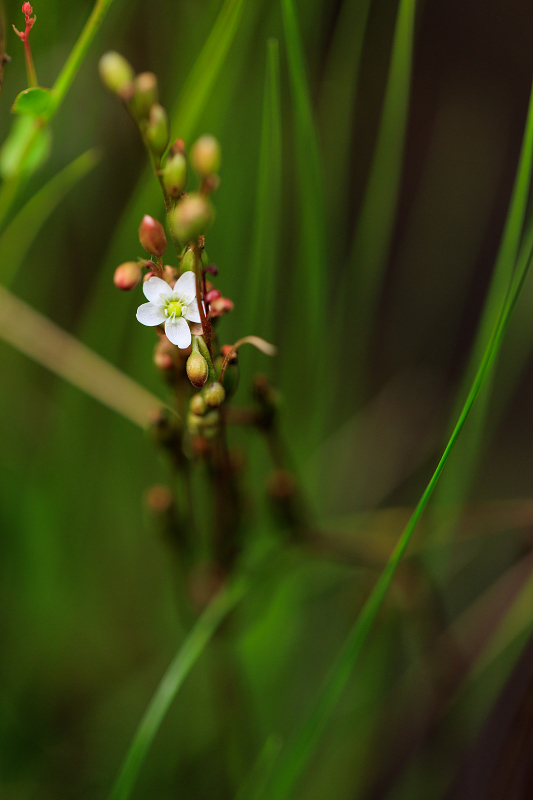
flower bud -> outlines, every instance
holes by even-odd
[[[189,241],[198,237],[208,226],[212,220],[214,215],[213,208],[205,197],[197,193],[191,193],[190,195],[182,199],[175,208],[173,221],[176,234],[181,241]]]
[[[140,263],[135,262],[125,262],[116,268],[113,279],[115,286],[120,289],[126,291],[133,289],[141,280],[142,275]]]
[[[194,144],[191,149],[190,158],[193,166],[198,175],[202,177],[207,177],[217,172],[220,166],[220,145],[216,138],[211,135],[202,135]]]
[[[206,383],[208,375],[208,364],[204,357],[198,352],[192,352],[187,361],[186,369],[189,379],[193,386],[200,388]]]
[[[224,315],[231,312],[234,307],[234,303],[230,299],[221,296],[211,301],[210,308],[210,316],[213,318]]]
[[[154,362],[157,367],[164,372],[167,372],[174,367],[174,359],[173,357],[175,348],[165,336],[161,336],[158,340],[154,350]]]
[[[163,106],[158,103],[154,103],[150,109],[148,123],[145,133],[146,138],[153,153],[160,156],[165,152],[169,141],[169,124],[167,114]]]
[[[144,215],[139,230],[139,240],[144,249],[152,255],[157,257],[161,257],[165,251],[167,244],[165,233],[163,227],[160,222],[148,215]]]
[[[210,385],[204,388],[202,394],[208,406],[215,408],[223,403],[225,398],[225,391],[222,385],[218,382],[212,382]]]
[[[167,193],[171,198],[177,199],[184,191],[187,181],[187,165],[185,156],[180,151],[168,159],[162,171],[162,177],[164,186]]]
[[[195,255],[193,249],[189,248],[184,254],[181,260],[181,272],[190,271],[195,271]]]
[[[137,75],[133,82],[133,95],[131,109],[135,117],[139,120],[148,117],[149,112],[153,104],[158,102],[158,89],[156,75],[150,72],[145,72]]]
[[[117,52],[113,51],[109,51],[102,56],[99,62],[99,70],[102,81],[107,88],[124,99],[130,96],[133,92],[133,87],[134,73],[133,69],[127,60]]]
[[[199,416],[203,416],[207,410],[207,405],[201,393],[197,393],[191,397],[190,402],[190,409],[192,413]]]

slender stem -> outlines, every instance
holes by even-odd
[[[97,0],[90,16],[79,38],[70,54],[52,88],[53,93],[56,101],[56,108],[61,103],[65,96],[100,25],[113,0]]]
[[[38,82],[31,52],[31,47],[27,36],[24,40],[25,55],[27,75],[29,87],[38,87]]]

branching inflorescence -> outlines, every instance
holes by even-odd
[[[264,375],[254,382],[254,409],[229,409],[228,402],[237,388],[239,373],[237,348],[249,342],[266,354],[273,355],[276,349],[258,337],[248,336],[231,345],[220,346],[217,334],[219,319],[233,310],[233,302],[222,295],[212,282],[219,269],[207,259],[204,234],[216,215],[210,197],[219,185],[220,145],[212,135],[203,135],[191,146],[189,159],[199,184],[197,191],[186,192],[189,170],[185,144],[179,137],[171,145],[168,115],[158,100],[157,77],[152,73],[135,74],[130,64],[117,52],[108,52],[101,58],[99,67],[103,83],[119,97],[138,128],[147,149],[164,198],[168,228],[176,252],[177,266],[164,264],[168,238],[161,222],[149,215],[144,215],[139,228],[139,241],[149,257],[123,263],[115,270],[114,283],[121,290],[131,290],[141,283],[147,301],[137,309],[137,319],[144,325],[154,327],[157,337],[153,361],[168,384],[174,389],[177,414],[162,412],[152,424],[156,439],[168,452],[182,484],[179,500],[167,488],[157,487],[148,495],[152,509],[163,513],[166,524],[186,561],[194,559],[189,534],[195,525],[190,476],[191,466],[198,460],[207,464],[214,510],[211,547],[213,560],[211,576],[225,574],[238,555],[242,512],[238,479],[239,465],[229,450],[226,439],[226,423],[252,424],[270,436],[274,415],[276,395]]]

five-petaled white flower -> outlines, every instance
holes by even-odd
[[[196,297],[196,281],[195,274],[191,271],[185,271],[177,281],[174,288],[160,278],[153,276],[143,283],[143,291],[149,302],[140,306],[137,311],[137,320],[146,326],[155,326],[165,322],[165,333],[170,342],[183,349],[189,347],[191,343],[191,332],[186,320],[199,324],[201,320]]]

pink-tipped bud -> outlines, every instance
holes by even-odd
[[[158,90],[157,77],[152,72],[145,72],[137,75],[133,82],[133,96],[131,106],[132,112],[137,119],[142,119],[148,117],[151,108],[153,104],[158,102]]]
[[[211,291],[207,292],[204,298],[207,303],[211,303],[215,300],[222,296],[218,289],[212,289]]]
[[[186,159],[183,153],[178,152],[167,160],[162,172],[162,178],[165,189],[167,193],[171,198],[176,199],[182,194],[186,186],[187,180],[187,166]]]
[[[113,279],[115,286],[121,290],[128,291],[134,288],[141,280],[142,275],[141,266],[136,262],[125,262],[116,268]]]
[[[211,135],[203,135],[196,141],[191,149],[190,158],[194,169],[200,176],[205,178],[219,171],[221,157],[220,152],[220,146],[216,138]]]
[[[234,307],[234,303],[230,299],[221,296],[212,301],[210,305],[210,316],[213,318],[227,314],[231,312]]]
[[[145,215],[139,228],[139,239],[143,248],[153,256],[160,257],[164,254],[167,244],[166,236],[163,227],[160,222],[148,215]]]
[[[212,382],[209,386],[205,387],[202,392],[204,399],[208,406],[215,408],[219,406],[224,402],[225,396],[225,391],[223,386],[218,382]]]
[[[208,376],[208,366],[204,357],[199,352],[192,352],[187,361],[186,368],[187,374],[192,385],[198,388],[203,387],[207,380]]]
[[[173,223],[176,234],[181,241],[189,241],[197,238],[202,234],[212,221],[214,214],[213,208],[205,197],[197,193],[191,193],[190,195],[182,199],[177,205],[174,211]]]
[[[150,148],[155,155],[160,156],[165,152],[169,141],[169,124],[167,114],[163,106],[158,103],[154,103],[150,108],[149,115],[148,124],[146,128],[145,135]]]
[[[111,51],[104,54],[99,61],[99,71],[102,81],[107,88],[114,93],[125,99],[131,96],[133,92],[133,87],[134,73],[133,69],[127,60],[117,52]]]

